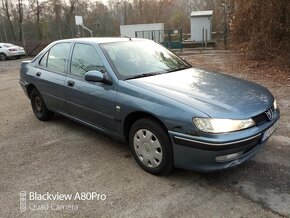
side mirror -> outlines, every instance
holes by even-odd
[[[106,74],[96,70],[92,71],[88,71],[85,75],[85,79],[86,81],[95,82],[100,82],[106,84],[112,84],[112,82],[108,79]]]

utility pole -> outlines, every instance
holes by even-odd
[[[88,28],[84,26],[83,21],[83,17],[81,16],[75,16],[75,21],[77,26],[81,26],[81,27],[89,32],[90,32],[91,37],[93,37],[93,32]]]
[[[80,29],[78,24],[77,27],[77,37],[80,37]],[[78,0],[76,2],[76,13],[78,16],[78,10],[79,4]]]

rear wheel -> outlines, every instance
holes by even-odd
[[[53,112],[47,109],[46,105],[45,104],[41,95],[38,90],[34,88],[31,92],[31,94],[30,96],[32,108],[35,115],[38,119],[42,121],[46,121],[52,118],[53,114]]]
[[[129,140],[130,147],[135,158],[138,164],[145,170],[150,173],[155,174],[165,174],[169,172],[173,167],[173,155],[172,146],[166,130],[154,120],[145,118],[147,119],[141,119],[135,122],[130,129]]]
[[[6,54],[4,53],[0,53],[0,59],[1,61],[5,61],[7,58]]]

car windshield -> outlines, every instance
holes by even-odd
[[[171,52],[162,46],[152,41],[147,40],[133,41],[129,40],[125,42],[121,42],[107,43],[101,44],[102,49],[103,49],[116,69],[118,74],[119,78],[124,80],[138,78],[148,76],[176,71],[192,67],[189,64]]]

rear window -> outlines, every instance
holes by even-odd
[[[3,47],[9,48],[10,47],[15,47],[15,45],[7,43],[2,45],[4,46]]]

